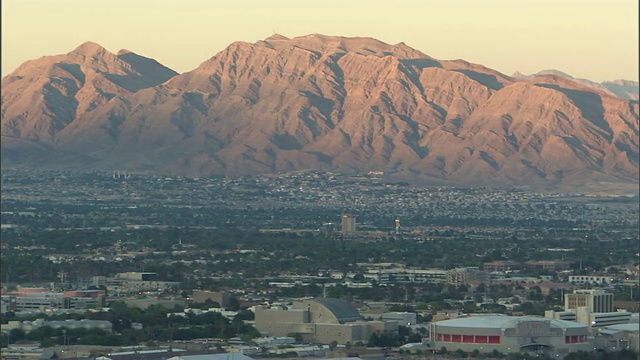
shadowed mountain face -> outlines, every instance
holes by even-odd
[[[606,183],[614,187],[638,184],[638,104],[556,74],[542,74],[532,77],[512,78],[485,67],[460,60],[441,62],[403,44],[389,45],[371,38],[349,38],[312,35],[290,39],[279,34],[253,44],[237,41],[190,72],[179,75],[148,58],[124,51],[114,55],[94,44],[86,44],[68,54],[28,62],[2,81],[2,112],[3,158],[11,165],[118,169],[199,176],[219,174],[234,175],[317,169],[348,172],[380,170],[393,177],[429,183],[486,186],[584,187]]]

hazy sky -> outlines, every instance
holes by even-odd
[[[374,37],[390,44],[401,42],[441,60],[460,58],[487,66],[509,75],[516,71],[528,74],[545,69],[558,69],[577,77],[600,81],[618,79],[638,80],[638,0],[307,0],[2,0],[2,76],[8,74],[26,60],[69,52],[85,41],[95,41],[114,53],[124,48],[154,59],[179,72],[191,70],[235,41],[256,42],[277,32],[290,38],[315,33],[329,35]]]

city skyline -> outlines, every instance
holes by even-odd
[[[255,42],[277,33],[291,38],[314,33],[350,37],[372,37],[391,44],[402,42],[432,57],[443,60],[459,58],[495,69],[507,75],[517,71],[527,74],[549,69],[559,70],[576,77],[600,82],[619,79],[638,80],[638,3],[630,0],[598,1],[541,1],[525,0],[513,2],[499,0],[476,2],[462,0],[450,1],[426,1],[404,0],[391,3],[383,1],[291,1],[285,0],[266,3],[253,0],[231,1],[113,1],[96,0],[89,3],[77,0],[11,0],[2,2],[2,77],[6,76],[25,61],[45,56],[68,53],[85,41],[96,42],[114,53],[123,48],[151,58],[181,73],[191,70],[235,41]]]

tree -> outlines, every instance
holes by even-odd
[[[299,333],[295,332],[294,333],[290,333],[286,335],[289,337],[293,337],[297,343],[301,343],[303,340],[303,335]]]
[[[380,346],[379,345],[380,339],[378,333],[379,332],[373,332],[371,335],[369,340],[367,346],[372,347]]]
[[[240,311],[239,311],[237,315],[233,318],[235,319],[252,321],[255,319],[255,315],[251,310],[245,309]]]
[[[422,341],[422,336],[418,333],[412,333],[408,336],[407,341],[410,343],[418,343]]]
[[[228,306],[227,304],[226,310],[231,311],[239,311],[240,309],[240,304],[239,299],[233,296],[229,298]]]

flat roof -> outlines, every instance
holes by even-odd
[[[626,324],[608,325],[602,328],[612,330],[624,331],[635,332],[640,332],[640,328],[638,323],[628,323]]]
[[[571,321],[562,320],[533,316],[511,316],[499,314],[488,314],[486,315],[476,315],[453,319],[434,322],[438,326],[456,327],[467,328],[514,328],[519,322],[530,321],[540,321],[549,322],[551,327],[566,328],[586,328],[586,325]]]

